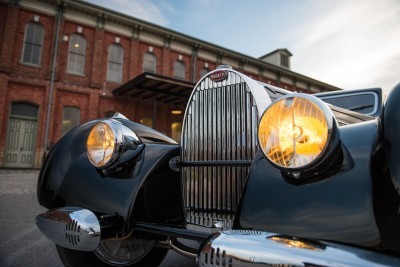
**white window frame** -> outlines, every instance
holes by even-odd
[[[63,136],[67,133],[72,129],[80,124],[80,108],[75,106],[64,106],[62,112],[62,122],[61,135]],[[72,117],[72,116],[67,118],[66,115],[66,111],[68,110],[73,112],[77,111],[77,117]],[[66,125],[65,121],[69,121],[71,122],[70,125],[64,126]],[[69,115],[73,114],[70,111],[70,113]]]
[[[87,42],[86,38],[83,35],[75,33],[70,36],[68,55],[67,72],[73,74],[84,76],[85,70],[86,52]],[[80,48],[79,50],[74,48]],[[81,62],[79,62],[79,59],[81,59]],[[79,64],[82,63],[81,67]]]
[[[44,26],[37,22],[28,22],[25,27],[24,37],[24,41],[21,58],[21,63],[36,66],[40,66],[41,64],[41,60],[43,47],[43,43],[45,31]],[[38,58],[38,62],[33,62],[33,52],[34,48],[39,48]],[[30,55],[29,56],[30,60],[26,61],[25,54],[28,48],[27,45],[30,45],[31,47]],[[33,30],[33,40],[27,40],[29,30]],[[35,41],[37,34],[41,34],[39,42],[36,43]],[[32,28],[29,27],[32,26]]]
[[[122,46],[118,44],[114,43],[109,46],[108,53],[108,59],[107,76],[107,81],[118,82],[118,83],[122,82],[123,64],[124,50]]]
[[[174,73],[173,74],[175,78],[181,79],[185,80],[186,76],[186,67],[184,62],[180,60],[176,60],[178,61],[175,61],[173,71],[174,69]]]
[[[146,52],[143,56],[143,71],[145,72],[149,72],[156,73],[157,61],[157,57],[153,54],[155,53]],[[154,62],[149,62],[148,59],[150,59]],[[150,65],[150,64],[152,64],[151,68]]]

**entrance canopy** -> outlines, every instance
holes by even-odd
[[[133,98],[152,99],[158,103],[162,102],[178,106],[185,106],[195,85],[194,83],[189,82],[182,80],[164,76],[152,73],[144,72],[112,91],[114,96],[123,96]]]

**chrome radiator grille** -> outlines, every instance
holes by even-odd
[[[184,202],[186,213],[186,219],[188,223],[211,227],[215,221],[223,222],[224,228],[231,228],[233,220],[247,177],[251,162],[257,150],[257,129],[258,117],[257,108],[248,86],[240,76],[233,72],[229,72],[228,78],[222,82],[215,82],[207,77],[197,86],[190,100],[186,111],[182,135],[182,159],[184,167],[182,173],[184,190]]]

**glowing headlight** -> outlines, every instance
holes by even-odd
[[[323,154],[330,141],[333,119],[332,113],[322,101],[309,95],[301,94],[296,94],[282,98],[269,106],[264,113],[260,122],[258,133],[259,143],[264,154],[272,163],[284,169],[298,169],[308,166],[314,162]]]
[[[95,125],[90,132],[87,141],[87,152],[90,162],[95,166],[99,168],[107,167],[113,165],[121,156],[124,151],[133,150],[141,143],[140,140],[136,134],[128,128],[114,120],[110,119],[110,120],[103,121]]]
[[[116,147],[116,134],[108,123],[104,122],[101,122],[94,126],[89,135],[87,141],[87,147],[88,155],[89,159],[94,166],[98,167],[102,167],[107,165],[111,161],[113,154],[114,156],[114,151]]]

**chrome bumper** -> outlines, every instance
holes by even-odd
[[[230,266],[228,267],[240,266],[326,266],[400,266],[400,259],[392,257],[375,252],[329,242],[324,242],[293,237],[264,232],[232,230],[215,234],[204,244],[198,256],[198,265],[202,267],[211,266]]]
[[[36,217],[36,224],[40,231],[48,238],[55,243],[61,246],[72,249],[86,251],[93,251],[99,246],[101,234],[99,221],[91,211],[76,207],[65,207],[63,208],[50,210],[37,216]]]

